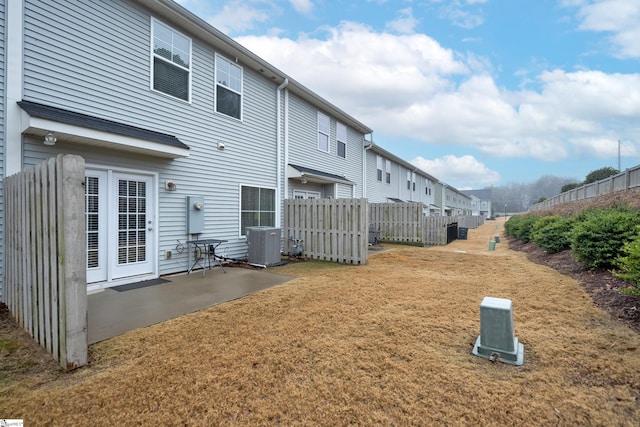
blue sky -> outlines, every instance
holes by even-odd
[[[459,190],[532,182],[545,174],[582,180],[590,171],[608,166],[618,168],[618,144],[621,152],[621,170],[640,164],[640,0],[366,0],[362,1],[322,0],[179,0],[179,3],[312,90],[372,128],[374,142]]]

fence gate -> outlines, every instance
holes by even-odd
[[[290,247],[290,242],[301,241],[304,255],[310,258],[352,264],[366,264],[368,257],[368,206],[367,199],[286,199],[285,204],[284,220],[285,228],[285,250]]]
[[[18,323],[66,369],[76,368],[87,364],[87,296],[86,291],[84,189],[85,164],[83,158],[75,155],[59,155],[41,164],[4,179],[4,267],[3,300]]]

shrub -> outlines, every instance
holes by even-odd
[[[539,218],[533,225],[531,232],[531,240],[548,253],[551,254],[557,253],[571,248],[570,234],[574,221],[572,217],[562,217],[558,215],[553,215]]]
[[[631,283],[633,288],[624,290],[625,293],[637,296],[640,296],[640,226],[637,227],[638,232],[633,240],[626,242],[623,247],[620,254],[614,263],[616,267],[620,269],[620,271],[613,271],[614,276],[619,277]]]
[[[571,233],[571,247],[574,257],[585,267],[591,270],[610,269],[621,251],[625,243],[632,240],[637,226],[640,222],[639,212],[621,207],[607,210],[595,209],[585,211],[579,215]]]
[[[566,184],[561,188],[560,192],[563,193],[579,187],[583,184],[581,183],[568,183],[570,184]]]
[[[526,215],[516,215],[511,217],[505,224],[505,232],[509,235],[525,243],[529,243],[531,240],[531,230],[536,220],[541,217],[536,215],[528,214]]]

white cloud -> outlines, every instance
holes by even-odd
[[[231,0],[225,4],[219,12],[210,16],[206,19],[208,23],[225,33],[230,33],[249,30],[253,28],[256,23],[261,23],[269,21],[274,14],[280,13],[276,6],[268,2],[257,2],[238,0]]]
[[[452,184],[457,187],[461,183],[465,183],[471,186],[470,188],[481,188],[493,185],[500,181],[500,175],[496,172],[491,170],[472,156],[466,155],[458,157],[452,155],[448,155],[441,158],[431,160],[418,156],[409,162],[413,164],[419,168],[437,177],[444,182]],[[457,189],[464,189],[459,187]]]
[[[617,149],[615,142],[620,138],[640,142],[640,74],[609,74],[598,71],[585,70],[570,72],[558,69],[525,76],[531,83],[524,89],[512,91],[499,87],[492,76],[492,65],[487,59],[446,49],[425,34],[400,35],[376,32],[364,25],[344,22],[335,28],[326,28],[326,39],[303,37],[297,40],[274,37],[241,37],[238,41],[342,109],[374,129],[376,135],[395,141],[420,141],[424,143],[467,147],[495,157],[508,158],[530,158],[551,161],[592,156],[603,158],[615,156]],[[629,142],[624,150],[635,151],[635,146]]]
[[[603,32],[610,33],[609,40],[613,48],[613,55],[623,58],[640,58],[640,20],[640,2],[627,0],[601,0],[590,3],[580,2],[565,3],[570,6],[579,7],[578,16],[581,21],[579,28],[586,31]]]
[[[298,13],[305,14],[310,14],[313,9],[313,2],[310,0],[290,0],[290,2],[293,7]]]
[[[439,93],[452,83],[446,79],[448,75],[468,73],[468,69],[451,50],[442,48],[436,41],[423,34],[403,35],[394,35],[387,33],[376,33],[362,24],[343,22],[336,28],[327,28],[328,38],[324,40],[306,37],[294,41],[286,38],[250,36],[237,38],[239,42],[260,55],[302,83],[343,108],[349,107],[348,111],[355,116],[370,116],[374,112],[402,110],[418,96],[427,96]]]
[[[400,34],[410,34],[414,32],[419,20],[414,17],[413,13],[411,8],[407,8],[398,11],[398,16],[395,20],[391,21],[386,24],[386,28],[391,31]]]
[[[453,1],[443,3],[439,10],[439,18],[451,21],[451,23],[465,29],[472,29],[484,24],[484,17],[481,11],[475,9],[471,10],[468,5],[481,4],[486,2],[483,0],[466,0],[464,6],[460,0],[451,0]]]

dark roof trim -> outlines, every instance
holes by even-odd
[[[407,161],[388,151],[384,149],[378,145],[372,142],[369,147],[373,152],[382,156],[399,164],[409,170],[413,171],[434,182],[435,183],[441,182],[436,178],[424,171]]]
[[[100,131],[141,139],[182,149],[190,149],[187,145],[183,143],[175,136],[141,128],[116,122],[63,109],[29,101],[17,101],[18,105],[30,116]]]
[[[397,198],[388,197],[387,199],[393,202],[398,203],[406,203],[402,200]]]
[[[463,193],[467,195],[473,195],[477,197],[482,200],[490,200],[492,192],[491,189],[482,189],[478,190],[462,190]]]
[[[354,185],[354,183],[343,176],[337,175],[306,167],[292,164],[289,164],[289,166],[300,172],[302,176],[310,176],[314,177],[323,178],[329,181],[345,183]]]

